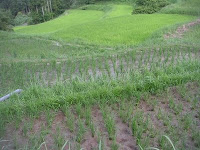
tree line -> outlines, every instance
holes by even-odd
[[[17,16],[20,11],[22,14],[29,15],[32,19],[32,24],[34,24],[46,21],[51,19],[55,17],[64,12],[65,9],[69,8],[74,0],[0,0],[0,8],[9,11],[13,16],[13,17]]]
[[[28,24],[35,24],[47,21],[51,19],[56,17],[61,14],[67,9],[71,7],[79,6],[85,4],[89,4],[93,3],[97,1],[106,1],[104,0],[0,0],[0,30],[6,30],[9,28],[8,24],[15,25],[21,25],[28,22]]]

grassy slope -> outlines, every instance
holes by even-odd
[[[199,17],[200,13],[200,1],[198,0],[178,0],[178,2],[174,4],[170,5],[166,7],[161,10],[161,13],[176,14],[184,14],[197,16],[198,15]]]
[[[45,23],[33,26],[23,27],[16,27],[15,30],[16,32],[30,34],[42,34],[59,39],[59,38],[64,40],[71,41],[81,41],[89,43],[109,45],[113,45],[124,44],[128,45],[132,44],[136,44],[143,41],[151,35],[152,33],[161,28],[175,24],[191,20],[195,18],[190,16],[172,15],[157,14],[149,15],[131,15],[132,7],[127,5],[112,5],[112,10],[108,13],[106,13],[107,17],[106,18],[102,11],[88,10],[71,10],[69,14],[70,15],[62,16],[52,21]]]

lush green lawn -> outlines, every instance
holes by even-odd
[[[126,45],[137,44],[143,41],[149,37],[155,31],[165,27],[173,25],[173,24],[185,22],[194,19],[195,17],[188,16],[182,15],[164,14],[142,15],[131,15],[132,7],[127,5],[112,5],[109,10],[104,11],[102,7],[102,11],[98,10],[98,4],[96,6],[86,10],[70,10],[67,15],[65,15],[51,21],[37,25],[30,26],[24,27],[17,27],[14,29],[16,32],[28,34],[34,34],[47,35],[53,38],[65,40],[69,42],[75,41],[95,44],[112,45],[119,45],[124,44]],[[103,5],[99,5],[100,9]]]

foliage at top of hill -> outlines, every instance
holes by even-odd
[[[5,31],[11,30],[11,26],[12,20],[11,13],[8,11],[7,11],[0,9],[0,30],[7,30]]]

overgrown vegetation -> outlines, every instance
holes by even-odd
[[[28,15],[22,14],[24,13],[19,12],[15,18],[14,21],[14,25],[17,26],[22,25],[31,24],[32,18]]]

